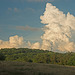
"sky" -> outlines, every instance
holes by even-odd
[[[30,41],[32,43],[38,42],[42,42],[41,36],[44,34],[43,27],[44,29],[45,24],[41,23],[41,21],[40,16],[43,15],[43,14],[45,10],[47,2],[48,3],[50,3],[61,11],[63,11],[64,14],[68,14],[66,13],[71,12],[69,13],[75,16],[75,0],[0,0],[0,40],[7,41],[9,40],[9,37],[17,35],[21,37],[22,36],[25,41]]]

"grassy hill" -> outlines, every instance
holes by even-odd
[[[0,64],[0,75],[75,75],[75,67],[71,66],[67,66],[57,65],[50,64],[38,63],[31,63],[25,62],[21,62],[13,61],[15,62],[12,61],[8,62],[10,61],[5,62],[7,61],[1,61]]]

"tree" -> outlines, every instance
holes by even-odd
[[[5,56],[1,53],[0,54],[0,59],[1,61],[5,60]]]

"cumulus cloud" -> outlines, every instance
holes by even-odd
[[[40,47],[40,43],[38,42],[32,43],[29,41],[28,40],[27,46],[28,48],[35,49],[42,49]]]
[[[40,44],[41,43],[37,42],[31,45],[32,50],[33,49],[40,49]]]
[[[9,41],[6,41],[0,40],[0,49],[3,48],[18,48],[23,47],[24,44],[23,37],[20,37],[16,35],[14,36],[9,37]]]
[[[23,37],[18,37],[20,36],[17,35],[9,37],[9,40],[7,41],[0,40],[0,49],[3,48],[29,48],[36,49],[40,49],[40,43],[39,42],[33,43],[28,42],[30,41],[26,42],[23,40]]]
[[[27,25],[28,26],[16,26],[16,29],[29,31],[38,31],[42,29],[40,28],[31,27]]]
[[[44,13],[41,17],[40,15],[41,23],[46,24],[44,28],[44,32],[46,32],[42,35],[44,36],[41,36],[42,40],[43,40],[42,45],[42,49],[50,50],[55,51],[59,51],[57,50],[62,51],[74,51],[75,47],[75,43],[69,39],[73,39],[72,34],[73,31],[75,31],[75,17],[69,13],[66,15],[61,11],[50,3],[47,3],[46,6],[46,8]]]

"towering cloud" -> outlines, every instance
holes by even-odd
[[[73,31],[75,31],[75,17],[69,13],[66,15],[61,11],[50,3],[48,3],[47,2],[45,11],[43,15],[44,16],[40,16],[41,22],[41,23],[46,24],[44,28],[44,32],[46,32],[42,35],[44,36],[41,36],[42,40],[43,40],[42,45],[42,49],[50,50],[55,51],[66,51],[64,52],[69,51],[74,51],[75,47],[74,41],[73,43],[70,39],[73,39],[72,34]]]

